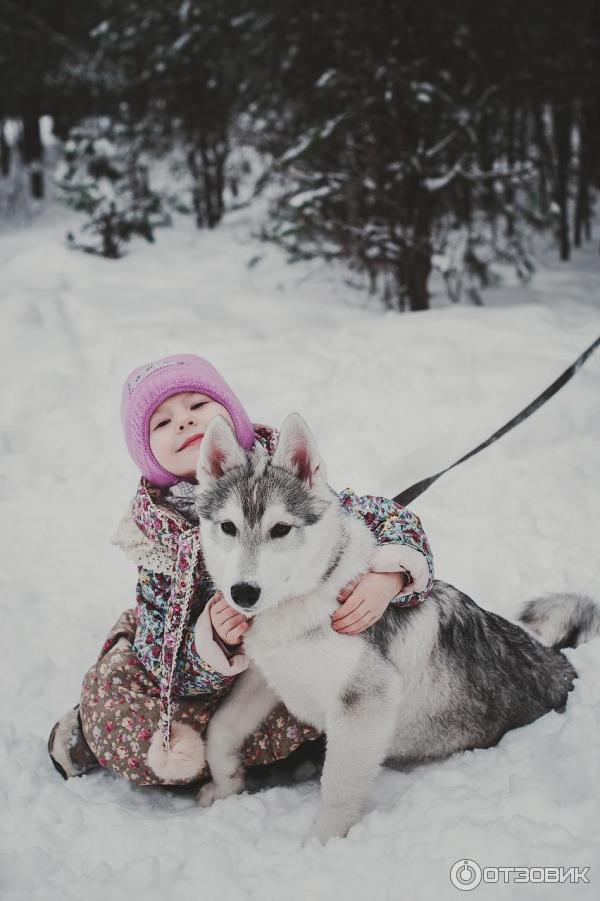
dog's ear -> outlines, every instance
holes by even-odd
[[[293,473],[304,482],[312,488],[318,482],[326,482],[326,471],[324,462],[321,457],[313,434],[302,417],[297,413],[291,413],[286,418],[281,429],[277,447],[272,459],[273,465],[282,467]]]
[[[200,488],[204,488],[213,481],[217,479],[230,469],[244,464],[246,460],[245,452],[238,443],[235,435],[230,425],[223,416],[217,415],[210,423],[201,442],[200,452],[197,465],[196,477]]]

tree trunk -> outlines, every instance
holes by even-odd
[[[221,221],[224,211],[224,198],[225,166],[228,154],[227,142],[216,139],[214,145],[210,144],[204,134],[195,138],[195,146],[188,151],[188,165],[193,181],[193,201],[196,223],[199,228],[207,227],[212,229]]]
[[[518,138],[518,159],[520,163],[525,163],[528,159],[529,155],[530,137],[530,124],[528,114],[527,105],[521,101],[519,113]]]
[[[6,139],[4,123],[3,119],[0,118],[0,172],[4,178],[9,175],[11,162],[11,149]]]
[[[408,306],[411,311],[421,311],[429,308],[428,280],[431,268],[430,259],[417,248],[413,247],[406,247],[402,254],[398,273],[399,303],[400,309],[404,308],[406,298],[408,302]]]
[[[43,148],[41,137],[39,115],[31,109],[26,111],[23,117],[22,149],[23,159],[29,169],[31,194],[36,199],[42,199],[44,195]]]
[[[470,228],[473,223],[473,197],[472,184],[469,179],[463,179],[462,182],[460,196],[461,222]]]
[[[489,126],[489,122],[486,115],[482,115],[478,132],[479,156],[479,161],[480,169],[484,172],[490,172],[492,165],[492,155],[490,151]],[[495,196],[491,179],[487,179],[483,184],[482,200],[482,204],[489,222],[491,223],[494,213]]]
[[[549,182],[553,180],[553,164],[551,147],[546,132],[543,107],[539,101],[533,101],[532,106],[534,140],[539,154],[538,169],[538,202],[542,216],[548,216],[550,207]]]
[[[581,247],[582,241],[582,233],[589,230],[590,210],[590,186],[589,182],[590,170],[590,162],[587,109],[584,101],[581,106],[579,114],[578,130],[579,136],[577,180],[574,219],[574,234],[573,239],[575,247]]]
[[[413,217],[412,239],[400,248],[397,278],[400,298],[407,298],[410,310],[414,312],[429,309],[428,279],[431,271],[433,202],[431,193],[422,188],[419,176],[415,173],[407,181],[408,195],[412,201],[411,205]]]
[[[516,117],[516,108],[512,88],[509,88],[507,102],[507,165],[509,170],[513,170],[515,159]],[[506,194],[506,235],[513,238],[515,229],[514,205],[515,195],[510,175],[506,181],[505,196]]]
[[[569,215],[568,204],[568,190],[571,148],[571,111],[566,99],[556,100],[553,107],[554,131],[554,138],[557,162],[555,196],[559,209],[559,239],[560,259],[566,261],[570,259]]]
[[[202,169],[201,176],[203,188],[202,192],[204,208],[204,219],[205,223],[210,229],[214,228],[218,221],[217,214],[215,207],[215,197],[214,168],[211,150],[208,146],[206,141],[203,136],[199,145],[200,158],[202,163]]]

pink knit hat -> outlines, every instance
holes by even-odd
[[[133,370],[126,380],[122,394],[121,415],[127,446],[131,456],[146,479],[154,485],[171,486],[181,479],[162,467],[152,453],[149,440],[149,422],[153,413],[162,402],[176,393],[194,391],[206,394],[225,408],[231,416],[238,441],[245,450],[251,450],[255,439],[252,423],[238,398],[216,369],[206,360],[196,355],[182,354],[161,359]]]

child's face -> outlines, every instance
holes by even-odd
[[[218,415],[223,416],[234,429],[232,420],[227,410],[221,405],[204,394],[193,392],[183,392],[170,396],[154,411],[149,424],[150,447],[155,458],[162,467],[174,475],[184,478],[194,478],[202,438],[211,420]]]

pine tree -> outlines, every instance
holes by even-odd
[[[136,234],[150,242],[154,241],[154,230],[158,227],[170,224],[166,198],[151,187],[148,164],[126,128],[113,125],[107,120],[90,120],[73,130],[65,146],[65,157],[56,174],[56,181],[65,202],[74,209],[86,213],[87,219],[78,234],[69,233],[67,239],[73,247],[114,259],[123,255],[125,245]]]

